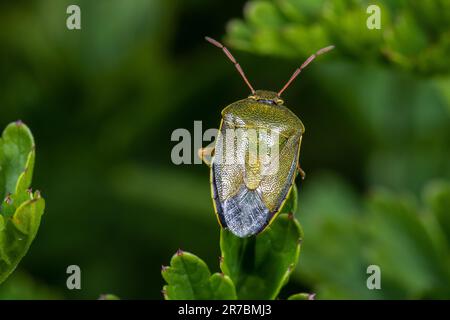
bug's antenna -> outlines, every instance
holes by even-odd
[[[309,57],[298,69],[296,69],[294,73],[289,80],[284,86],[278,93],[279,97],[289,86],[292,82],[300,73],[303,69],[313,61],[316,57],[329,51],[333,49],[334,49],[334,44],[330,46],[326,47],[319,50],[314,54]]]
[[[248,86],[251,90],[252,94],[256,93],[255,92],[255,91],[245,75],[244,72],[239,64],[227,48],[219,42],[209,37],[205,37],[205,40],[217,47],[223,50],[223,51],[235,66],[238,71]]]

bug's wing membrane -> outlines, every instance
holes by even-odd
[[[226,145],[232,143],[231,138],[237,146],[237,138],[230,135],[233,133],[233,128],[230,128],[228,124],[224,122],[218,135],[216,144],[212,170],[213,176],[213,184],[215,187],[215,192],[214,196],[221,204],[227,199],[237,194],[241,186],[244,182],[245,165],[243,161],[237,161],[238,159],[232,157],[243,155],[246,150],[240,150],[231,145]]]
[[[227,228],[234,234],[241,237],[244,237],[255,234],[261,231],[267,223],[270,216],[270,212],[264,203],[260,194],[257,190],[250,189],[246,184],[247,179],[246,174],[248,171],[246,161],[249,147],[247,142],[238,143],[237,133],[224,122],[217,140],[215,154],[212,169],[212,188],[214,201],[217,213],[222,227]],[[253,181],[260,181],[259,176],[260,172],[253,172]],[[232,139],[236,145],[230,144]]]
[[[282,204],[287,197],[295,178],[302,136],[300,131],[298,133],[292,136],[282,145],[277,157],[273,157],[270,165],[265,167],[262,173],[262,179],[258,188],[258,190],[262,196],[263,201],[269,210],[273,215],[279,211]]]
[[[230,132],[225,129],[232,129],[224,122],[217,141],[215,157],[212,168],[212,182],[213,196],[217,213],[222,226],[229,229],[236,235],[243,237],[259,233],[271,220],[280,207],[287,195],[292,185],[295,174],[301,138],[301,132],[292,136],[281,144],[275,159],[265,166],[258,162],[256,169],[248,163],[249,144],[236,144],[234,148],[226,144],[231,142],[231,138],[227,141]],[[227,152],[234,152],[234,163],[227,163]],[[240,156],[245,158],[236,158]]]

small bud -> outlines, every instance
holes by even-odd
[[[177,256],[182,256],[184,252],[183,251],[182,249],[178,249],[176,253]]]
[[[16,126],[20,127],[21,126],[23,125],[22,119],[21,121],[20,119],[15,122]]]
[[[316,294],[314,293],[312,293],[308,295],[308,300],[315,300],[315,298]]]
[[[12,201],[11,196],[11,194],[9,193],[6,197],[4,201],[5,201],[5,203],[9,205],[9,203],[10,205]]]
[[[294,268],[294,265],[292,264],[290,264],[288,268],[288,272],[291,273]]]
[[[161,271],[164,272],[168,269],[168,266],[166,266],[162,265],[161,267]]]
[[[292,212],[289,212],[288,214],[288,218],[289,220],[293,220],[294,216]]]
[[[223,263],[224,259],[224,257],[223,256],[219,256],[219,263]]]

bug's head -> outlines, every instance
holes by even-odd
[[[261,90],[256,90],[255,92],[251,94],[248,98],[259,102],[262,103],[274,105],[283,105],[284,101],[280,98],[276,92]]]

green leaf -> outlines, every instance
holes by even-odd
[[[446,182],[435,182],[430,184],[425,191],[426,200],[430,207],[433,214],[438,222],[440,227],[445,235],[446,241],[450,248],[450,183]]]
[[[33,172],[35,153],[34,139],[30,131],[26,125],[19,121],[7,126],[0,139],[0,196],[3,200],[8,194],[15,194],[19,195],[25,192],[30,187]]]
[[[25,273],[21,270],[16,270],[0,287],[0,300],[51,300],[62,299],[64,297],[58,288],[50,287],[44,283],[32,278],[30,275]]]
[[[367,265],[363,259],[361,247],[364,242],[364,237],[359,227],[361,201],[351,186],[338,176],[328,173],[312,174],[308,177],[306,186],[302,190],[298,216],[301,220],[302,226],[308,233],[300,262],[293,277],[297,280],[310,285],[321,299],[363,299],[380,298],[380,290],[367,290],[366,283],[367,275],[365,271]]]
[[[445,100],[444,106],[446,107],[448,113],[450,114],[450,89],[449,91],[450,85],[450,76],[443,76],[441,77],[436,77],[436,78],[432,80],[435,86],[439,92],[442,97],[443,100]]]
[[[313,300],[315,299],[315,295],[314,294],[302,293],[296,293],[298,294],[294,294],[288,297],[288,300]]]
[[[279,293],[281,289],[287,282],[291,273],[294,269],[299,257],[300,251],[300,243],[303,237],[303,233],[299,224],[292,214],[286,214],[282,213],[275,220],[265,231],[258,235],[247,238],[240,238],[235,236],[229,231],[222,229],[220,243],[222,255],[221,264],[222,271],[231,278],[236,287],[237,295],[239,299],[275,299]],[[285,204],[291,209],[292,203],[295,203],[296,189]]]
[[[316,24],[306,28],[306,27],[300,25],[296,25],[288,26],[283,30],[283,36],[289,43],[291,48],[295,48],[294,56],[309,56],[313,52],[317,51],[318,48],[322,48],[332,43],[323,27],[317,24]]]
[[[210,277],[211,296],[209,299],[218,300],[232,300],[237,299],[236,292],[234,285],[231,279],[227,276],[221,273],[215,273]]]
[[[229,33],[233,35],[232,37],[227,39],[227,43],[229,43],[233,46],[240,48],[244,48],[247,50],[251,49],[250,39],[252,35],[252,31],[250,29],[243,21],[238,19],[235,19],[230,21],[227,25],[227,30],[229,30]]]
[[[33,173],[35,157],[35,146],[33,137],[27,126],[19,121],[7,126],[0,139],[0,196],[5,198],[0,207],[0,283],[4,281],[14,270],[27,251],[36,235],[44,209],[45,203],[39,192],[32,193],[30,187]]]
[[[0,233],[0,283],[4,281],[15,269],[20,261],[28,250],[37,233],[42,215],[45,207],[45,201],[37,194],[35,194],[34,198],[20,205],[13,216],[8,218],[3,218],[4,229]]]
[[[256,28],[277,28],[281,26],[284,22],[283,18],[280,13],[276,6],[275,6],[269,1],[254,1],[248,3],[245,8],[245,15],[251,25]]]
[[[179,250],[172,258],[169,267],[162,267],[162,276],[168,284],[163,288],[164,298],[167,300],[227,300],[236,299],[236,293],[233,283],[229,277],[225,275],[217,273],[211,275],[208,267],[205,262],[193,254]]]
[[[390,288],[384,286],[384,290],[393,291],[393,297],[399,299],[413,297],[422,298],[448,287],[448,266],[440,253],[439,249],[435,244],[420,215],[417,207],[410,197],[404,196],[392,195],[384,191],[376,191],[369,200],[370,209],[366,222],[370,236],[370,245],[365,249],[368,255],[369,263],[380,266],[385,283],[389,283]],[[401,294],[395,293],[395,289],[399,287],[403,288]]]
[[[100,295],[100,296],[98,300],[119,300],[121,299],[117,296],[113,294],[104,294]]]
[[[397,17],[396,25],[395,23],[393,30],[387,32],[385,37],[386,43],[385,51],[388,57],[395,62],[407,68],[413,67],[414,61],[414,57],[420,52],[424,51],[428,46],[426,34],[422,31],[411,16],[406,14]]]
[[[317,21],[318,16],[321,12],[324,4],[326,0],[280,0],[276,3],[280,6],[280,9],[287,18],[296,22],[302,22],[307,23],[313,21]]]
[[[412,1],[378,1],[376,5],[380,7],[380,29],[369,29],[366,24],[369,14],[366,10],[369,4],[362,1],[334,0],[285,0],[271,1],[253,0],[248,2],[244,8],[244,20],[233,19],[227,31],[227,42],[237,48],[255,53],[293,58],[297,60],[308,56],[323,46],[333,44],[337,47],[335,54],[340,54],[355,61],[386,63],[386,57],[392,64],[424,74],[441,74],[449,71],[450,65],[447,53],[449,48],[448,25],[448,1],[442,0],[438,3],[427,1],[416,2]]]
[[[298,199],[298,193],[296,185],[295,186],[295,182],[287,198],[285,204],[284,202],[282,209],[279,211],[282,213],[295,213],[297,209]]]

